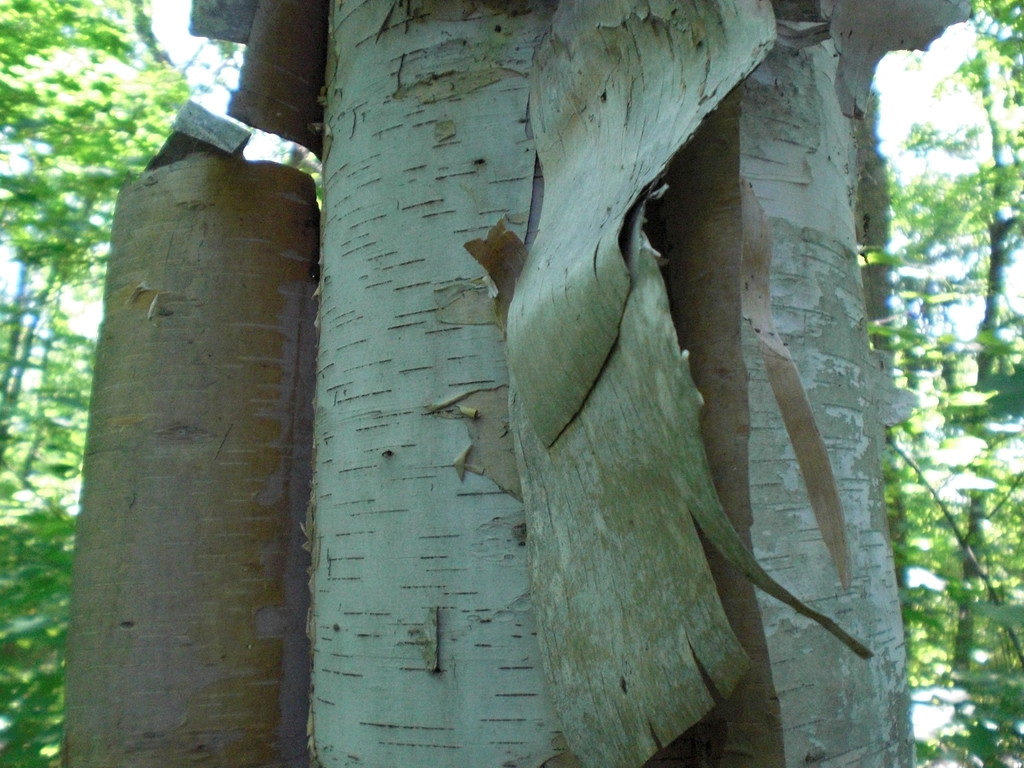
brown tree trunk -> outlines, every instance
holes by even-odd
[[[311,178],[293,169],[223,156],[196,155],[145,174],[122,192],[116,214],[97,363],[78,532],[68,649],[66,765],[76,768],[198,766],[299,768],[306,765],[306,722],[308,675],[306,556],[301,529],[310,483],[313,316],[311,265],[317,251],[317,208]]]

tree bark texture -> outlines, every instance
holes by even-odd
[[[743,353],[742,270],[743,241],[739,133],[742,85],[705,119],[696,135],[672,161],[664,179],[668,189],[660,202],[653,205],[647,225],[656,246],[666,258],[665,275],[679,345],[689,351],[693,379],[705,401],[700,413],[700,431],[718,498],[745,546],[749,548],[752,516],[748,475],[750,422],[747,362]],[[771,674],[771,665],[753,583],[729,564],[713,547],[704,547],[728,619],[751,663],[734,691],[694,729],[651,759],[651,766],[751,766],[766,768],[786,765],[778,700]]]
[[[780,45],[723,106],[706,121],[696,139],[675,158],[666,178],[669,188],[658,209],[655,240],[664,244],[670,293],[681,344],[692,350],[694,377],[706,399],[701,428],[719,495],[734,524],[774,578],[869,644],[875,656],[867,662],[845,652],[826,634],[763,593],[754,593],[727,568],[715,567],[716,579],[731,621],[754,664],[734,694],[695,731],[651,762],[660,765],[909,765],[913,755],[907,720],[902,636],[878,472],[882,421],[891,411],[892,387],[867,344],[853,228],[853,123],[841,114],[828,68],[834,60],[827,42],[795,47],[791,40]],[[770,382],[762,340],[763,319],[752,316],[743,298],[751,278],[735,234],[741,214],[742,185],[748,178],[771,227],[771,290],[774,321],[796,363],[839,482],[854,574],[850,589],[843,588],[808,501],[807,485],[784,429],[778,395]]]
[[[196,155],[149,172],[123,190],[118,203],[105,295],[105,317],[99,344],[78,531],[68,649],[66,765],[76,768],[203,766],[299,768],[307,765],[306,732],[308,673],[306,554],[300,526],[308,500],[312,411],[313,310],[311,268],[317,249],[318,213],[312,179],[292,169],[219,155]]]
[[[503,344],[484,273],[463,246],[483,237],[502,219],[524,239],[533,195],[535,152],[528,128],[528,76],[536,44],[550,23],[550,2],[380,2],[368,0],[333,4],[326,99],[325,209],[316,432],[316,506],[314,518],[312,744],[321,766],[538,766],[566,750],[548,697],[536,640],[527,578],[524,516],[507,422],[507,376]]]
[[[256,7],[247,38],[246,58],[237,90],[233,93],[229,107],[229,115],[257,128],[271,132],[306,147],[319,156],[322,150],[323,104],[319,97],[324,77],[328,0],[264,0]]]
[[[772,301],[776,324],[799,368],[838,479],[852,556],[852,584],[847,590],[840,585],[809,509],[790,446],[780,440],[780,419],[748,325],[744,341],[749,374],[751,535],[755,553],[771,574],[870,644],[874,657],[866,662],[844,652],[831,637],[763,595],[759,599],[782,716],[788,765],[807,763],[825,766],[908,766],[914,760],[909,728],[904,643],[881,485],[882,412],[893,390],[867,347],[865,310],[858,269],[853,212],[855,152],[851,122],[841,113],[834,85],[836,58],[829,41],[802,47],[779,47],[744,85],[741,122],[741,174],[751,182],[773,232]]]

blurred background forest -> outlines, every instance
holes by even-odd
[[[883,62],[878,79],[884,157],[876,155],[871,120],[864,122],[862,254],[873,345],[893,353],[896,383],[909,392],[914,414],[889,432],[886,487],[907,638],[920,763],[929,766],[1024,767],[1024,223],[1024,4],[1019,0],[975,0],[972,21],[951,30],[931,54],[897,54]],[[11,768],[49,768],[59,765],[62,712],[63,648],[70,578],[70,561],[100,296],[114,202],[119,188],[142,170],[164,141],[176,111],[190,95],[222,100],[237,71],[237,46],[192,42],[184,60],[175,60],[153,32],[149,0],[3,0],[0,4],[0,763]],[[924,94],[933,105],[901,123],[889,114]],[[937,68],[943,75],[922,95],[920,74]],[[280,146],[282,160],[300,159]]]

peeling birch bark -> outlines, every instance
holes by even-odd
[[[785,343],[776,331],[771,311],[770,281],[772,245],[771,228],[748,182],[737,178],[740,189],[742,230],[742,283],[741,304],[744,315],[758,339],[764,368],[797,460],[810,505],[825,545],[831,555],[843,587],[848,589],[851,580],[850,557],[842,505],[830,461],[798,371]]]
[[[801,602],[769,576],[745,548],[723,514],[713,488],[697,428],[700,399],[678,349],[653,251],[641,244],[644,191],[696,124],[673,125],[662,89],[677,76],[674,68],[657,64],[659,55],[672,59],[672,23],[692,31],[693,20],[612,12],[607,6],[576,15],[563,4],[555,19],[553,42],[543,50],[535,77],[534,128],[545,179],[545,202],[538,232],[509,313],[509,358],[514,377],[512,420],[519,446],[528,519],[532,582],[542,648],[556,705],[571,747],[585,764],[639,765],[709,711],[715,697],[728,695],[742,673],[744,656],[724,616],[696,533],[697,527],[728,562],[763,590],[819,623],[864,658],[872,654],[830,619]],[[765,45],[753,34],[733,51],[682,44],[679,49],[720,62],[746,57],[748,69]],[[590,151],[609,136],[623,136],[636,153],[634,164],[601,161],[616,154]],[[732,76],[716,84],[725,90],[745,73],[737,63]],[[654,615],[650,605],[678,606],[678,614]],[[627,63],[636,50],[636,62],[604,71],[596,62]],[[644,125],[644,114],[660,114],[657,126]],[[659,43],[641,41],[655,28]],[[586,184],[589,167],[601,183]],[[846,572],[840,544],[838,565]],[[681,81],[701,82],[698,74]]]
[[[632,284],[616,344],[583,409],[549,449],[531,429],[514,384],[512,415],[525,490],[532,584],[542,650],[555,701],[570,747],[585,765],[638,766],[709,712],[715,700],[728,695],[746,668],[745,656],[725,617],[699,540],[698,529],[731,566],[761,589],[821,625],[864,658],[872,654],[832,620],[804,604],[768,576],[743,545],[721,510],[707,465],[698,425],[702,400],[689,375],[686,352],[680,352],[655,251],[638,243],[628,250]]]
[[[542,646],[556,704],[570,746],[585,766],[637,767],[711,709],[715,696],[727,695],[745,669],[746,659],[722,612],[690,511],[698,506],[717,507],[697,430],[700,397],[692,384],[672,327],[662,280],[651,251],[636,253],[633,283],[615,347],[582,412],[549,450],[530,429],[517,395],[512,410],[523,472],[533,592]]]
[[[499,219],[523,236],[531,208],[535,154],[527,123],[528,74],[537,43],[550,25],[550,3],[431,0],[412,4],[366,0],[333,4],[327,122],[330,139],[325,159],[324,261],[317,407],[312,638],[314,643],[312,745],[321,766],[505,766],[523,768],[569,764],[540,663],[527,577],[524,515],[507,434],[507,375],[502,338],[483,273],[463,245],[484,238]]]
[[[863,654],[865,649],[769,579],[745,549],[723,515],[711,483],[697,426],[700,398],[681,358],[654,252],[642,246],[643,192],[706,113],[756,62],[771,38],[772,21],[748,8],[745,27],[706,8],[659,16],[621,7],[579,7],[562,5],[535,74],[533,122],[545,178],[545,201],[538,234],[509,311],[509,359],[514,375],[513,418],[524,476],[533,588],[545,661],[569,744],[585,765],[637,766],[709,711],[716,695],[728,695],[743,672],[745,657],[722,612],[694,524],[749,578],[798,610],[813,616]],[[636,149],[632,164],[619,162],[612,139]],[[695,46],[693,29],[706,33]],[[650,606],[674,606],[663,614]]]
[[[966,20],[970,11],[970,0],[898,0],[881,4],[875,0],[832,0],[831,34],[840,59],[836,77],[836,91],[844,115],[861,117],[866,113],[871,83],[878,62],[888,51],[918,49],[926,46],[952,24]]]
[[[510,309],[508,356],[530,423],[545,445],[551,445],[582,406],[614,345],[629,289],[629,277],[618,242],[628,213],[702,119],[761,58],[775,36],[770,4],[756,0],[693,4],[636,0],[596,3],[579,0],[558,5],[550,37],[539,53],[531,80],[531,123],[544,176],[544,201],[537,235]]]
[[[162,768],[191,761],[251,768],[307,766],[305,730],[308,697],[306,552],[300,527],[309,496],[312,413],[313,302],[310,270],[317,251],[317,207],[313,180],[292,168],[200,154],[150,172],[122,191],[116,211],[95,377],[76,550],[68,648],[66,765],[76,768]]]
[[[913,749],[909,734],[903,637],[879,476],[881,432],[873,411],[874,366],[867,345],[864,311],[856,255],[852,203],[854,155],[851,122],[842,115],[834,87],[835,55],[830,41],[798,48],[778,48],[744,84],[741,121],[741,173],[749,180],[773,228],[772,310],[777,328],[796,362],[834,467],[846,516],[853,578],[849,590],[824,575],[833,571],[811,510],[800,491],[802,483],[792,450],[778,443],[782,425],[754,333],[745,330],[745,361],[749,372],[751,535],[755,553],[767,570],[860,637],[868,638],[875,655],[867,663],[838,651],[834,642],[772,601],[759,596],[775,686],[778,691],[787,760],[791,764],[803,761],[830,767],[886,768],[911,765]]]

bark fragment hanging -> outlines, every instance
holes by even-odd
[[[762,589],[820,623],[860,655],[871,653],[827,617],[809,608],[766,574],[725,518],[711,482],[697,425],[701,400],[678,349],[656,256],[641,232],[644,198],[671,156],[723,94],[757,63],[774,31],[764,6],[678,9],[668,18],[626,2],[601,5],[565,3],[559,7],[550,44],[538,56],[530,115],[545,176],[545,196],[538,232],[510,308],[508,333],[512,388],[512,421],[517,440],[530,535],[531,572],[541,643],[556,702],[571,748],[587,763],[635,766],[694,722],[734,686],[745,663],[723,613],[697,535],[698,528],[734,567]],[[658,617],[642,609],[652,604],[678,606],[676,614]],[[621,163],[621,146],[636,148],[628,163]],[[666,104],[680,107],[679,113],[665,114]]]
[[[701,437],[721,506],[747,549],[753,549],[750,477],[750,372],[744,352],[741,304],[741,240],[739,188],[741,84],[707,117],[696,134],[673,159],[664,179],[668,191],[649,208],[647,230],[666,259],[665,276],[674,323],[681,347],[689,351],[691,372],[705,403],[700,413]],[[759,755],[760,768],[782,768],[785,764],[778,697],[774,684],[756,587],[710,547],[704,547],[727,617],[751,660],[751,667],[732,693],[703,722],[651,759],[652,766],[670,758],[682,761],[702,752],[705,743],[714,743],[723,756],[720,768],[746,768],[751,754]]]
[[[485,239],[477,239],[467,242],[464,247],[487,272],[496,292],[494,304],[498,325],[504,331],[506,326],[508,312],[518,279],[522,272],[527,256],[526,247],[515,233],[507,229],[503,218],[489,231]]]
[[[774,39],[774,22],[769,5],[756,0],[681,6],[626,0],[596,4],[580,0],[560,3],[548,42],[540,48],[531,78],[531,123],[544,176],[544,200],[537,234],[508,314],[509,363],[516,376],[532,426],[545,444],[551,445],[584,403],[614,344],[629,290],[629,275],[617,242],[623,222],[646,188],[663,171],[671,157],[730,88],[758,62]]]

